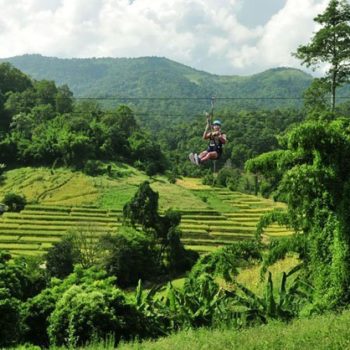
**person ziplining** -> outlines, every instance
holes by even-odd
[[[209,140],[208,148],[200,153],[199,155],[196,153],[190,153],[189,157],[190,161],[194,164],[199,165],[209,160],[215,160],[219,159],[222,153],[223,146],[227,141],[226,134],[221,131],[222,122],[218,119],[211,123],[211,118],[212,114],[207,116],[207,122],[205,130],[203,134],[203,140]]]

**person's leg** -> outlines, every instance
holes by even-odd
[[[194,158],[196,165],[200,165],[201,161],[201,158],[205,157],[208,153],[208,151],[206,150],[204,151],[202,151],[199,155],[197,154],[194,155]]]
[[[217,159],[218,157],[218,153],[215,151],[211,152],[207,152],[207,153],[202,159],[201,157],[201,162],[204,162],[210,159],[213,160]]]
[[[206,156],[209,152],[206,150],[204,151],[203,151],[199,154],[199,158],[201,159]]]

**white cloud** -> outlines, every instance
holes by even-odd
[[[310,0],[288,0],[284,8],[280,10],[277,14],[273,15],[269,21],[262,30],[257,41],[254,45],[245,45],[241,47],[239,51],[232,53],[232,58],[234,63],[246,69],[250,67],[253,68],[284,66],[300,67],[300,62],[292,56],[292,52],[295,52],[299,45],[308,43],[316,27],[315,23],[313,19],[316,15],[324,10],[329,0],[320,1]]]
[[[288,0],[283,8],[269,19],[264,27],[249,28],[241,24],[237,15],[241,5],[241,0],[102,0],[0,0],[1,15],[0,20],[0,57],[6,57],[28,53],[40,53],[45,55],[63,57],[94,57],[109,56],[118,57],[165,56],[196,68],[219,74],[253,73],[275,66],[288,65],[298,66],[298,62],[289,55],[302,43],[307,42],[314,28],[313,17],[323,9],[328,0]],[[267,4],[263,1],[257,3],[256,10]]]
[[[327,4],[328,0],[318,3],[312,0],[288,0],[286,5],[278,14],[274,15],[265,27],[263,36],[259,43],[259,51],[263,52],[267,63],[274,64],[285,65],[290,65],[295,64],[295,60],[291,55],[291,48],[294,52],[299,45],[308,43],[315,29],[315,23],[313,19],[317,14],[323,11]]]

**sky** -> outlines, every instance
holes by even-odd
[[[313,18],[325,9],[330,0],[0,0],[0,57],[5,58],[25,54],[39,54],[64,58],[107,57],[133,57],[154,56],[165,57],[194,68],[215,74],[226,75],[250,75],[275,67],[293,67],[307,70],[291,54],[300,45],[308,43],[317,28]]]

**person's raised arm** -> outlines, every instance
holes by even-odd
[[[205,130],[202,137],[204,138],[202,139],[206,139],[210,138],[211,130],[210,115],[208,115],[207,118],[207,122]]]
[[[224,144],[228,141],[227,140],[226,134],[222,133],[219,135],[219,139],[222,144]]]

